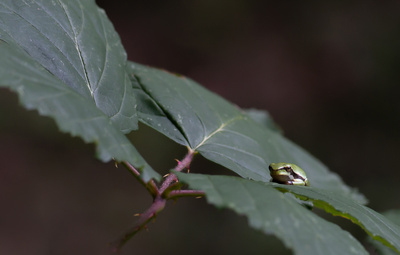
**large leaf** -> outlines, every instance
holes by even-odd
[[[336,225],[326,221],[316,215],[311,211],[302,206],[291,196],[286,195],[276,190],[273,184],[257,182],[236,177],[176,173],[180,180],[189,184],[190,188],[199,189],[205,192],[207,200],[209,203],[221,208],[229,208],[241,215],[245,215],[248,219],[250,226],[267,234],[273,234],[280,238],[285,245],[297,254],[305,255],[314,254],[330,254],[334,255],[339,254],[368,254],[360,243],[352,236],[348,232],[344,231]],[[301,187],[306,190],[309,187]]]
[[[391,255],[398,254],[400,253],[396,253],[395,250],[391,249],[384,245],[382,243],[372,239],[370,236],[368,239],[368,241],[379,251],[378,254],[385,255]],[[383,215],[393,222],[393,224],[397,224],[397,226],[400,226],[400,210],[389,210],[391,211],[384,212]]]
[[[175,141],[201,153],[203,156],[232,170],[243,177],[265,182],[270,180],[268,167],[271,162],[288,162],[298,164],[306,171],[312,185],[318,187],[333,190],[347,194],[351,193],[350,189],[345,185],[337,175],[331,172],[322,164],[308,153],[290,141],[274,130],[259,124],[238,108],[220,97],[204,88],[188,78],[172,74],[158,69],[146,67],[132,62],[128,67],[129,72],[134,74],[132,81],[139,102],[138,109],[139,118],[143,122],[169,137]],[[353,196],[359,200],[364,201],[363,197],[354,192]]]
[[[77,93],[90,100],[112,120],[122,131],[127,132],[137,128],[136,105],[128,77],[124,69],[126,62],[126,54],[114,29],[103,11],[96,6],[93,0],[72,0],[56,1],[40,0],[34,1],[12,0],[1,0],[0,5],[0,39],[27,52],[29,56]]]
[[[126,54],[112,25],[107,18],[103,10],[99,9],[92,0],[27,1],[19,0],[1,0],[0,5],[0,86],[9,87],[18,93],[23,104],[30,109],[37,109],[41,114],[55,118],[61,130],[83,138],[87,142],[94,142],[98,144],[99,157],[105,161],[114,158],[119,161],[126,160],[144,171],[145,180],[153,177],[158,178],[157,174],[150,168],[123,134],[137,127],[136,103],[129,77],[126,71]]]
[[[279,189],[284,190],[303,197],[307,197],[315,206],[324,209],[326,212],[349,219],[364,229],[372,238],[381,242],[387,246],[396,249],[400,254],[400,226],[387,218],[371,209],[360,204],[347,197],[325,190],[312,187],[300,187],[292,185],[276,185]]]

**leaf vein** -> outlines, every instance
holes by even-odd
[[[253,153],[250,153],[244,150],[239,149],[238,147],[234,147],[230,146],[220,143],[208,143],[205,145],[213,145],[229,149],[245,154],[251,157],[253,157],[262,161],[265,163],[265,160],[260,156]],[[207,151],[211,151],[213,150],[207,149]]]
[[[79,43],[78,42],[78,38],[80,34],[76,28],[74,28],[73,24],[72,26],[71,19],[64,4],[59,0],[60,5],[64,11],[65,14],[68,20],[72,30],[74,36],[73,41],[75,45],[82,67],[82,68],[84,72],[84,77],[82,77],[84,80],[93,100],[95,101],[91,87],[89,78],[84,59],[83,58]],[[82,20],[81,24],[81,28],[80,31],[83,31],[84,24],[86,20],[85,21],[85,17],[81,3],[79,2],[81,13]]]
[[[239,115],[229,120],[224,123],[221,123],[220,127],[219,127],[208,135],[203,137],[203,140],[193,149],[196,150],[204,144],[209,139],[218,133],[224,131],[224,128],[229,125],[243,118],[243,117]]]
[[[105,25],[103,20],[101,19],[100,18],[101,25],[103,32],[105,43],[105,48],[106,48],[104,57],[103,64],[101,71],[100,76],[93,90],[93,92],[94,94],[101,85],[101,82],[103,79],[105,73],[106,65],[107,61],[109,57],[109,49],[108,51],[109,44],[108,37],[104,35],[106,35]],[[120,106],[121,108],[122,106],[122,101]]]
[[[236,161],[235,158],[230,157],[224,154],[214,151],[207,151],[213,153],[220,156],[220,157],[228,159],[232,162],[238,167],[243,170],[247,170],[252,173],[262,178],[261,179],[261,180],[265,180],[266,178],[266,176],[254,171],[253,169],[248,168],[242,164]]]
[[[83,78],[80,74],[78,70],[76,68],[72,63],[70,59],[66,56],[62,50],[58,47],[37,27],[28,20],[26,19],[19,13],[15,10],[11,9],[3,4],[4,7],[7,8],[13,13],[19,17],[35,29],[48,41],[53,45],[64,58],[68,60],[68,61],[75,70],[78,75]],[[15,43],[19,45],[23,50],[25,48],[12,37],[14,39]]]

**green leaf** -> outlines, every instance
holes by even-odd
[[[190,79],[153,68],[134,63],[129,63],[128,68],[129,72],[134,74],[132,81],[139,102],[138,109],[139,118],[143,122],[179,143],[199,152],[206,158],[224,166],[243,177],[265,182],[270,180],[268,165],[273,162],[286,162],[298,164],[306,171],[310,181],[313,186],[350,194],[360,201],[365,201],[364,197],[350,190],[337,175],[331,172],[322,164],[308,153],[276,132],[257,123],[240,109],[213,93],[207,90]]]
[[[91,101],[112,120],[117,127],[125,133],[137,128],[136,103],[128,76],[124,69],[126,62],[126,54],[120,42],[118,35],[102,10],[98,8],[93,0],[35,1],[11,0],[2,0],[0,4],[0,39],[26,52],[29,56],[77,93]]]
[[[248,218],[249,224],[253,228],[258,229],[267,234],[273,234],[280,238],[285,245],[297,254],[305,255],[312,254],[368,254],[360,243],[351,235],[347,232],[341,229],[336,225],[326,221],[301,205],[292,197],[277,191],[272,183],[265,183],[257,182],[236,177],[176,173],[179,179],[184,182],[189,184],[189,188],[204,190],[208,202],[220,208],[228,208]],[[305,189],[309,187],[299,187]]]
[[[87,142],[96,142],[99,158],[106,162],[112,158],[120,161],[126,160],[142,170],[144,179],[159,178],[158,174],[151,169],[123,134],[137,128],[136,103],[129,77],[126,71],[126,55],[119,38],[104,12],[96,6],[94,1],[72,0],[44,1],[2,0],[0,4],[0,86],[9,87],[20,95],[21,102],[29,109],[37,109],[41,114],[54,118],[61,130],[83,138]]]
[[[247,115],[251,118],[256,122],[264,127],[282,134],[284,132],[283,131],[274,121],[268,112],[263,110],[253,109],[246,109],[245,111]]]
[[[378,254],[385,255],[400,254],[396,252],[395,251],[394,249],[390,249],[388,246],[384,245],[376,240],[373,240],[370,236],[368,239],[368,243],[369,242],[379,251]],[[398,228],[400,225],[400,210],[392,210],[388,211],[383,213],[383,214],[386,218],[390,220],[395,224],[396,224]]]
[[[374,239],[379,241],[387,246],[397,250],[400,254],[400,226],[396,224],[387,218],[371,209],[360,204],[349,198],[333,192],[312,187],[300,187],[292,185],[275,185],[281,190],[287,191],[302,197],[307,197],[312,202],[315,207],[318,207],[333,215],[343,217],[349,219],[354,223],[361,227]]]

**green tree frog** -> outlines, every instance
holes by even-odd
[[[294,164],[288,163],[271,163],[269,166],[270,174],[272,178],[271,181],[276,182],[282,184],[290,185],[294,185],[309,186],[310,185],[307,177],[304,171],[298,166]]]

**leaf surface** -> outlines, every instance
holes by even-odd
[[[263,110],[253,109],[245,109],[246,114],[256,122],[262,126],[271,130],[277,132],[281,134],[283,133],[283,131],[274,121],[268,112]]]
[[[125,136],[124,134],[137,128],[136,101],[126,69],[126,55],[118,36],[103,10],[99,9],[92,0],[62,0],[56,1],[38,0],[34,1],[12,0],[1,0],[0,5],[0,86],[8,87],[17,92],[22,103],[29,109],[37,109],[41,114],[54,118],[61,130],[83,138],[87,142],[96,142],[99,156],[104,162],[114,158],[119,161],[125,160],[142,170],[145,179],[160,177],[147,164]]]
[[[369,237],[368,240],[369,244],[370,243],[379,251],[378,254],[383,255],[390,255],[399,254],[394,249],[390,249],[389,247],[384,245],[380,242]],[[395,224],[397,224],[397,226],[400,226],[400,210],[389,210],[391,211],[384,212],[383,215],[393,222]]]
[[[24,51],[34,60],[77,93],[91,101],[113,121],[121,131],[128,132],[137,128],[136,103],[130,84],[129,78],[124,69],[126,62],[126,54],[112,25],[107,18],[103,10],[99,9],[92,0],[70,0],[56,1],[38,0],[34,1],[12,0],[1,0],[0,5],[0,39]]]
[[[136,95],[138,95],[138,112],[140,120],[155,129],[177,142],[199,152],[206,158],[224,166],[245,178],[266,182],[270,180],[268,165],[273,162],[286,162],[298,164],[305,170],[310,181],[313,186],[350,194],[360,201],[365,201],[364,197],[356,192],[351,191],[341,180],[337,175],[331,172],[320,162],[308,153],[284,137],[268,125],[261,125],[248,116],[245,112],[213,93],[207,90],[190,79],[153,68],[134,63],[129,63],[128,68],[129,72],[133,74],[132,81]],[[256,120],[260,120],[260,116],[256,116]]]
[[[387,246],[394,248],[400,253],[400,226],[387,218],[381,214],[346,197],[326,190],[309,187],[306,188],[302,187],[297,187],[289,185],[279,185],[279,189],[288,191],[295,194],[307,197],[313,202],[314,206],[318,207],[333,215],[343,217],[349,219],[354,223],[363,228],[372,238],[381,242]]]
[[[196,174],[190,174],[176,173],[180,181],[188,183],[190,188],[204,191],[208,202],[220,208],[228,208],[238,213],[247,217],[250,226],[267,234],[275,234],[289,248],[293,250],[295,254],[303,255],[314,254],[336,255],[337,254],[368,254],[362,245],[351,235],[334,224],[326,221],[301,205],[292,197],[277,191],[272,183],[265,183],[257,182],[236,177],[224,176],[215,176]]]

